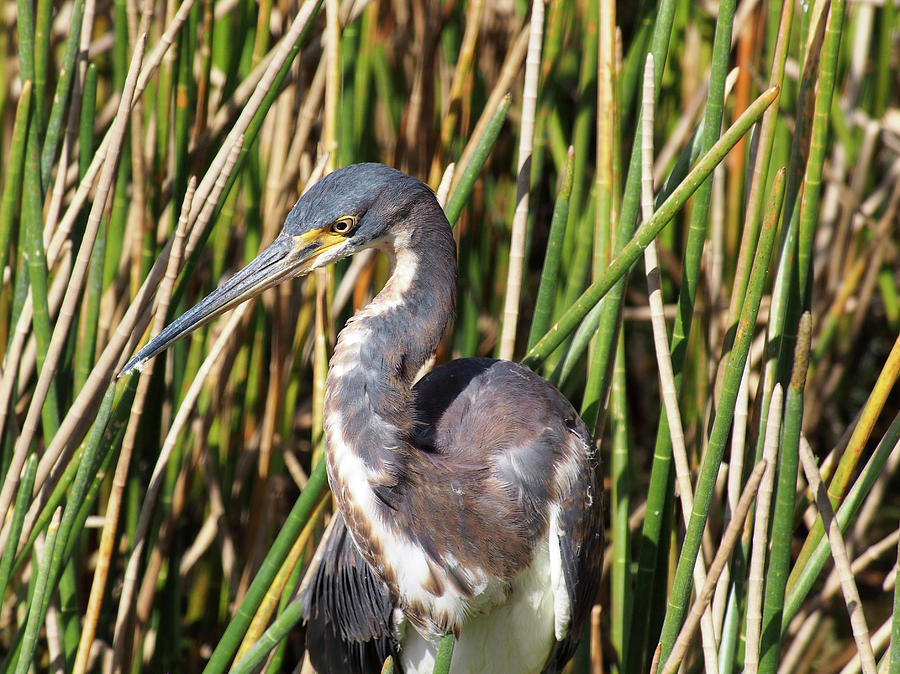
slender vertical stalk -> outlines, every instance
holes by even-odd
[[[680,554],[660,640],[661,648],[660,665],[665,665],[688,608],[687,603],[691,589],[691,576],[698,553],[712,500],[716,477],[730,430],[736,398],[767,277],[778,217],[784,194],[784,172],[780,171],[777,176],[770,199],[763,228],[752,269],[748,295],[743,307],[734,342],[734,348],[727,361],[720,400],[710,434],[707,448],[696,484],[695,501]]]
[[[499,358],[512,361],[514,353],[518,319],[520,293],[522,285],[531,173],[531,164],[543,30],[544,10],[543,0],[533,0],[524,89],[521,127],[518,152],[516,206],[510,243],[509,264],[499,350]]]
[[[807,444],[799,447],[800,459],[809,485],[815,496],[815,501],[827,529],[829,542],[850,618],[854,638],[856,642],[862,671],[866,674],[876,674],[877,666],[858,590],[855,583],[845,543],[821,478],[815,458]]]
[[[682,182],[656,211],[651,219],[640,226],[629,241],[614,258],[601,277],[588,288],[526,355],[522,362],[531,367],[547,358],[578,325],[588,313],[606,294],[640,256],[646,245],[662,231],[699,185],[737,141],[761,115],[777,96],[778,88],[773,88],[763,93],[728,130],[701,159]]]
[[[33,86],[31,80],[25,80],[17,103],[15,120],[11,140],[11,152],[6,166],[2,197],[0,197],[0,274],[5,267],[10,245],[14,231],[14,217],[21,187],[27,139],[28,126],[31,113],[32,93]],[[0,422],[0,433],[4,425]]]
[[[574,161],[574,148],[569,146],[564,177],[554,207],[539,287],[529,335],[528,348],[532,347],[539,337],[545,333],[549,326],[558,283],[563,239],[565,235],[566,222],[572,188]]]
[[[767,461],[767,468],[762,481],[756,506],[753,540],[753,547],[747,587],[746,630],[745,645],[744,670],[748,674],[754,674],[758,671],[764,585],[764,577],[769,541],[768,527],[779,446],[783,392],[779,382],[770,396],[770,406],[767,424],[765,431],[763,458]]]
[[[47,589],[47,585],[50,574],[51,561],[59,527],[60,510],[58,508],[48,529],[44,544],[43,552],[36,565],[37,573],[34,592],[32,596],[25,627],[24,636],[19,652],[15,670],[15,674],[26,674],[32,666],[32,659],[43,620],[41,609]]]
[[[772,517],[772,539],[779,540],[790,539],[793,528],[803,403],[803,393],[808,365],[811,326],[808,312],[801,321],[790,384],[785,399],[785,416],[782,433],[774,511]],[[788,570],[790,562],[790,549],[786,546],[772,546],[766,577],[766,588],[760,649],[760,672],[772,672],[776,671],[781,636],[783,603]]]

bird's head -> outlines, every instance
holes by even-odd
[[[313,185],[292,208],[278,237],[250,263],[223,283],[213,292],[171,323],[137,353],[123,368],[122,374],[129,373],[182,337],[224,312],[285,280],[300,276],[371,247],[388,247],[395,236],[404,230],[412,210],[425,201],[437,206],[433,195],[423,183],[397,170],[378,164],[356,164],[337,170]]]

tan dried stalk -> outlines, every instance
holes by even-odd
[[[439,144],[433,156],[428,182],[432,187],[436,184],[440,175],[446,149],[450,144],[456,127],[465,87],[468,81],[474,59],[477,40],[482,22],[484,0],[473,0],[466,8],[465,28],[452,81],[447,98],[448,102],[441,124],[441,128],[438,140]]]
[[[499,358],[507,360],[513,360],[524,262],[524,252],[527,226],[531,171],[531,164],[543,31],[544,9],[543,0],[533,0],[526,63],[517,169],[517,185],[516,206],[513,220],[509,254],[509,265],[499,350]]]
[[[657,248],[656,241],[651,241],[644,252],[644,257],[654,345],[660,381],[660,390],[669,427],[684,522],[689,522],[693,505],[693,492],[680,412],[678,405],[674,374],[669,351],[669,341],[664,316]],[[642,218],[646,222],[653,216],[654,194],[652,171],[653,158],[654,98],[654,62],[652,54],[648,54],[644,72],[642,106],[642,132],[641,141],[642,163],[641,192]],[[717,646],[711,612],[705,610],[701,623],[705,670],[710,674],[717,672]],[[706,581],[706,572],[703,556],[698,555],[693,572],[695,587],[703,587]]]
[[[746,518],[755,496],[764,472],[768,463],[763,459],[756,466],[749,477],[734,515],[726,529],[710,568],[706,583],[700,591],[676,640],[662,674],[674,674],[689,646],[695,630],[715,589],[717,579],[730,558],[735,544],[739,538]]]
[[[139,424],[142,415],[154,368],[153,360],[141,372],[140,377],[112,483],[97,555],[97,560],[80,640],[73,669],[73,674],[81,674],[87,670],[88,659],[93,641],[104,595],[121,507],[121,500],[126,484]],[[182,258],[187,226],[187,218],[196,188],[196,177],[191,177],[174,237],[172,250],[158,294],[158,307],[153,326],[153,334],[158,333],[164,328],[167,310]]]
[[[96,151],[62,219],[58,228],[55,232],[47,249],[48,267],[54,265],[63,244],[68,238],[86,200],[108,152],[112,128],[104,137]],[[185,0],[158,42],[144,60],[144,64],[138,77],[132,101],[137,100],[142,94],[151,78],[156,72],[163,57],[171,45],[188,16],[195,0]]]
[[[815,458],[809,448],[801,443],[800,450],[800,460],[808,482],[814,494],[827,533],[832,555],[840,580],[850,619],[851,627],[858,651],[862,670],[865,674],[876,674],[877,667],[861,602],[851,569],[843,537],[818,469]]]
[[[780,383],[775,386],[771,395],[764,440],[763,458],[767,461],[767,468],[760,485],[755,514],[753,539],[747,591],[747,617],[745,654],[744,658],[746,674],[754,674],[758,671],[762,613],[764,575],[768,544],[768,524],[774,484],[776,463],[779,443],[783,396],[783,390]]]
[[[208,374],[225,349],[246,314],[254,304],[252,300],[238,306],[228,320],[197,372],[169,429],[153,470],[143,501],[136,528],[134,542],[124,575],[115,627],[113,643],[114,651],[114,671],[121,672],[124,666],[124,650],[127,640],[138,570],[157,497],[162,486],[165,468],[181,433],[190,417]]]
[[[110,134],[110,148],[107,160],[104,164],[97,196],[90,212],[72,274],[69,279],[63,304],[54,327],[44,364],[37,381],[19,438],[16,443],[10,468],[0,494],[0,514],[7,511],[19,481],[19,475],[30,447],[38,429],[42,409],[56,372],[56,368],[68,337],[69,329],[77,310],[91,255],[105,205],[114,180],[128,119],[133,94],[147,39],[146,32],[139,39],[132,57],[118,109]]]
[[[41,510],[67,459],[67,453],[71,452],[85,430],[94,409],[114,372],[122,367],[148,325],[151,315],[148,307],[165,271],[173,242],[171,239],[164,247],[144,282],[90,373],[86,382],[60,424],[60,428],[46,449],[38,466],[35,488],[38,495],[30,507],[25,520],[19,550],[24,545]],[[195,227],[202,229],[212,214],[219,197],[237,160],[243,141],[242,135],[233,147]],[[0,549],[4,545],[9,533],[8,524],[0,534]],[[189,239],[186,255],[190,255],[191,243]]]
[[[471,159],[478,141],[482,137],[489,122],[507,95],[515,79],[519,72],[529,44],[529,26],[525,26],[522,30],[513,44],[501,68],[500,74],[464,149],[456,163],[458,167],[453,185],[454,190]]]

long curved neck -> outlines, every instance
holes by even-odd
[[[411,389],[415,376],[425,362],[433,356],[452,318],[455,309],[457,272],[455,244],[444,214],[427,212],[410,215],[413,225],[404,227],[380,246],[393,259],[393,275],[372,302],[351,319],[339,335],[326,384],[325,418],[329,465],[334,483],[352,466],[338,464],[361,463],[372,480],[383,483],[396,479],[406,462],[404,455],[412,451],[409,441],[415,424],[414,396]]]

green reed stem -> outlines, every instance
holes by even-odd
[[[616,256],[601,277],[588,288],[571,307],[528,353],[522,362],[532,368],[544,360],[578,325],[585,316],[603,297],[641,255],[646,245],[662,231],[699,185],[709,174],[777,96],[778,88],[772,88],[763,93],[722,136],[648,221],[642,224],[628,243]]]
[[[465,205],[468,201],[475,183],[494,145],[505,120],[511,103],[511,96],[507,94],[485,128],[484,134],[477,142],[470,161],[462,170],[461,178],[452,193],[444,210],[447,218],[451,226],[455,225]]]
[[[642,542],[635,581],[635,621],[631,643],[630,662],[639,663],[645,659],[647,649],[649,610],[654,576],[657,570],[656,557],[660,537],[669,533],[662,528],[672,449],[668,419],[663,408],[660,415],[650,475],[647,510],[642,531]],[[670,349],[676,394],[680,392],[688,338],[691,328],[703,249],[705,243],[712,184],[711,175],[698,188],[694,197],[685,249],[680,292],[678,296],[678,307],[672,333]],[[706,154],[718,139],[722,123],[725,85],[728,72],[735,0],[720,3],[714,38],[709,92],[701,129],[696,135],[696,151]]]
[[[21,533],[24,520],[30,501],[37,469],[37,455],[33,452],[26,462],[23,475],[16,498],[11,521],[10,533],[0,559],[0,597],[5,596],[5,591],[11,574],[16,551]]]
[[[78,49],[84,12],[84,0],[75,0],[72,6],[72,12],[69,24],[69,32],[66,42],[65,51],[60,67],[43,146],[41,158],[41,167],[42,185],[50,185],[52,167],[55,159],[63,126],[63,121],[71,90],[75,59]],[[52,5],[50,1],[46,4]]]
[[[33,329],[37,346],[37,359],[38,373],[42,372],[51,337],[51,326],[48,301],[47,263],[43,242],[43,219],[42,212],[43,196],[40,179],[38,132],[36,124],[32,122],[29,126],[26,145],[24,184],[22,198],[22,218],[25,231],[25,243],[28,273],[32,292],[33,312]],[[41,414],[45,439],[49,441],[59,427],[58,399],[56,381],[52,380]]]
[[[633,596],[630,581],[631,551],[628,519],[631,511],[629,468],[629,420],[627,412],[627,400],[624,337],[620,331],[618,338],[609,399],[609,422],[612,439],[610,472],[612,481],[610,497],[612,549],[612,558],[610,582],[610,621],[613,646],[619,658],[617,670],[622,673],[633,671],[629,659],[629,646]]]
[[[845,532],[855,518],[872,488],[882,473],[891,453],[898,450],[900,443],[900,413],[894,419],[837,511],[836,516],[841,531]],[[781,630],[784,631],[796,615],[825,565],[831,558],[831,551],[827,538],[823,538],[816,545],[805,564],[801,567],[795,562],[794,568],[797,578],[793,586],[789,582],[785,599]]]
[[[290,549],[309,517],[327,480],[324,461],[319,461],[310,473],[308,482],[278,533],[237,611],[225,631],[204,670],[204,674],[218,674],[225,671],[256,611]],[[301,619],[300,601],[295,601],[278,617],[232,672],[251,671],[260,660],[251,660],[258,649],[266,648],[260,657],[264,657],[293,625]]]
[[[25,626],[24,634],[19,651],[15,670],[15,674],[26,674],[31,667],[33,658],[37,643],[37,639],[44,622],[44,614],[42,610],[45,598],[49,601],[48,581],[51,570],[51,563],[59,526],[59,519],[55,516],[47,531],[43,553],[40,559],[36,561],[37,576]]]
[[[660,667],[663,667],[671,651],[689,606],[693,571],[714,492],[716,478],[730,431],[739,386],[753,336],[760,303],[766,283],[779,214],[784,195],[784,170],[780,170],[775,180],[751,273],[747,297],[742,309],[734,341],[734,347],[726,363],[720,398],[696,486],[694,503],[677,566],[660,639],[661,650]]]
[[[85,290],[81,320],[81,340],[75,355],[74,372],[74,390],[80,391],[87,379],[94,362],[101,301],[103,286],[103,266],[105,257],[107,234],[107,227],[101,224],[98,230],[91,256]],[[83,178],[93,152],[93,130],[96,111],[97,80],[98,76],[96,65],[90,64],[86,71],[79,130],[79,179]],[[83,232],[87,215],[86,209],[79,217],[78,232]]]
[[[566,224],[573,181],[574,169],[574,148],[570,146],[567,157],[564,179],[555,202],[537,297],[528,340],[529,350],[549,328],[558,283],[563,240],[565,236]]]
[[[441,638],[438,649],[433,670],[433,674],[449,674],[452,656],[456,639],[452,633],[448,633]]]
[[[22,184],[22,180],[32,99],[32,84],[30,80],[26,80],[23,84],[17,107],[11,142],[9,159],[6,165],[6,176],[3,186],[2,200],[0,200],[0,270],[5,269],[16,218],[16,209]]]
[[[799,447],[803,408],[803,389],[808,368],[811,324],[810,315],[807,311],[803,316],[800,324],[792,374],[785,400],[785,408],[780,447],[777,485],[771,527],[771,541],[786,541],[791,539],[793,531],[797,476],[799,463]],[[782,613],[791,553],[790,545],[772,545],[766,574],[759,671],[764,673],[776,671],[781,640]]]

